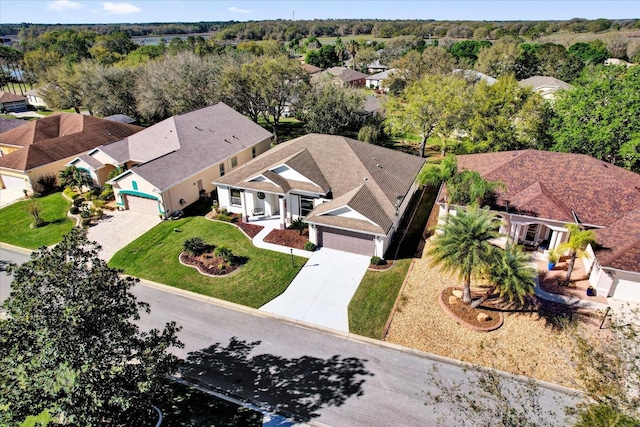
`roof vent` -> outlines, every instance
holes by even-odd
[[[382,169],[383,168],[380,164],[376,164],[376,168],[377,167]]]
[[[197,126],[195,126],[195,130],[196,129],[200,131],[204,130],[202,129]]]
[[[225,142],[230,143],[232,142],[230,141],[229,141],[226,139],[224,139]]]
[[[234,135],[232,135],[233,138],[237,140],[239,140],[239,138]]]

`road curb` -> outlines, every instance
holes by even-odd
[[[507,372],[493,368],[477,365],[451,358],[406,347],[396,344],[342,331],[320,326],[310,323],[234,303],[184,290],[144,279],[140,279],[140,284],[199,301],[236,311],[270,319],[296,327],[332,336],[349,341],[392,350],[440,363],[463,368],[479,368],[495,372],[502,377],[525,383],[532,380],[541,387],[548,390],[576,396],[585,396],[584,392],[557,384]],[[323,424],[316,424],[310,423],[309,425],[323,426]]]
[[[17,246],[2,242],[0,242],[0,250],[9,250],[20,253],[25,255],[29,255],[34,252],[33,250]]]

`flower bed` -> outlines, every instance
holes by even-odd
[[[243,264],[242,260],[238,259],[233,264],[225,263],[222,257],[216,256],[210,253],[207,253],[195,256],[183,251],[179,256],[179,259],[182,264],[196,268],[200,273],[215,276],[223,276],[232,273],[240,268]]]

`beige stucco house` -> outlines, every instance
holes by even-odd
[[[217,186],[220,206],[237,213],[250,220],[264,216],[278,218],[283,229],[297,218],[303,218],[309,225],[309,240],[317,245],[359,254],[383,257],[417,187],[415,180],[425,160],[411,155],[340,136],[309,134],[281,144],[213,182]]]
[[[596,288],[598,295],[625,301],[640,302],[640,175],[585,155],[530,150],[463,155],[457,157],[458,169],[476,171],[487,180],[503,182],[506,188],[498,190],[497,200],[493,208],[503,221],[501,232],[506,240],[541,250],[555,248],[568,239],[567,224],[576,223],[585,228],[593,229],[597,237],[596,246],[587,248],[588,256],[583,259],[590,283]],[[437,199],[442,219],[446,214],[445,206],[446,188],[444,184]]]
[[[114,122],[91,116],[78,114],[60,113],[28,122],[0,134],[0,176],[2,187],[15,190],[33,192],[39,178],[45,175],[56,175],[65,168],[66,164],[76,156],[101,145],[114,142],[140,131],[142,127]]]
[[[211,182],[236,168],[269,149],[272,138],[272,134],[222,102],[214,105],[167,119],[125,139],[99,147],[73,160],[70,164],[88,171],[97,185],[103,185],[114,168],[123,172],[107,182],[112,183],[117,203],[121,209],[128,209],[156,215],[163,215],[184,208],[215,189]]]

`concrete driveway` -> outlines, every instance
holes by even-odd
[[[283,294],[261,307],[260,310],[290,318],[349,333],[349,328],[347,307],[359,285],[370,263],[370,257],[322,248],[312,254],[312,255]]]
[[[105,218],[89,228],[88,235],[88,239],[98,242],[102,247],[100,254],[101,258],[108,261],[115,253],[152,228],[161,221],[159,216],[127,210],[125,211],[105,211]]]
[[[4,207],[15,202],[24,198],[24,194],[22,191],[7,189],[0,189],[0,208]]]

